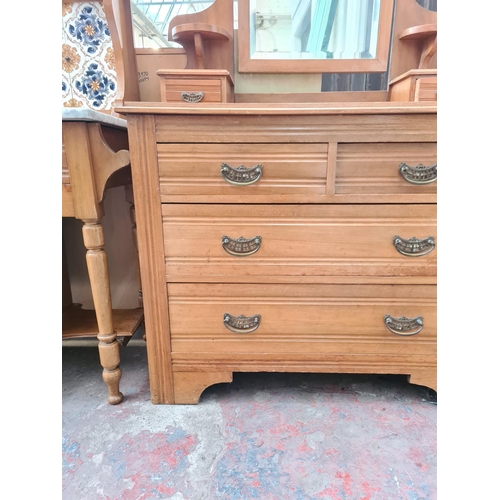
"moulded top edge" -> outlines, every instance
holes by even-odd
[[[144,102],[125,102],[124,106],[114,108],[116,112],[122,114],[144,114],[167,115],[177,114],[188,115],[299,115],[306,114],[315,115],[356,114],[428,114],[437,113],[437,105],[417,102],[374,102],[324,103],[320,102],[312,103],[223,103],[198,103],[194,104],[178,103]]]

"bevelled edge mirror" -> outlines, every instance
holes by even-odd
[[[387,70],[389,55],[394,4],[393,0],[238,0],[238,69],[240,73],[381,73]]]

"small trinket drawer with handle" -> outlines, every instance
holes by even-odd
[[[149,108],[134,102],[118,110],[127,116],[133,181],[136,194],[136,211],[152,403],[197,404],[204,389],[213,384],[231,381],[234,371],[405,374],[411,382],[436,389],[436,268],[438,247],[436,217],[437,160],[436,155],[436,107],[423,103],[386,103],[275,105],[264,107],[240,104],[203,105],[191,107],[166,103]]]

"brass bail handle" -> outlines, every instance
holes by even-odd
[[[262,241],[262,236],[257,236],[248,239],[243,237],[240,237],[236,239],[233,239],[226,235],[222,236],[222,246],[225,251],[232,256],[243,257],[251,255],[255,253],[260,249]]]
[[[200,102],[203,98],[205,93],[201,92],[188,92],[182,91],[181,94],[181,98],[186,102],[195,103]]]
[[[247,334],[255,331],[260,325],[261,316],[259,314],[252,316],[248,317],[241,315],[237,317],[232,315],[228,313],[224,313],[223,319],[223,323],[225,327],[229,330],[234,333],[241,334]]]
[[[229,184],[237,186],[244,186],[254,184],[260,179],[263,173],[263,165],[259,164],[253,167],[248,168],[243,165],[236,167],[232,167],[226,163],[222,163],[220,171],[222,178]]]
[[[398,252],[405,256],[412,257],[419,257],[424,256],[428,254],[434,250],[435,246],[435,241],[434,237],[430,236],[426,238],[420,239],[413,237],[409,239],[404,239],[397,235],[393,239],[393,243]]]
[[[418,334],[424,327],[423,319],[422,315],[414,318],[408,318],[404,316],[396,318],[390,315],[384,315],[384,322],[387,328],[393,333],[397,335],[404,336],[410,336]]]
[[[400,164],[399,169],[400,173],[405,180],[409,183],[416,185],[420,185],[429,184],[437,180],[437,164],[426,166],[419,164],[414,167],[410,166],[404,162]]]

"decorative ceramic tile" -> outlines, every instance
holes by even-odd
[[[98,2],[62,3],[62,102],[64,107],[87,107],[98,110],[110,110],[116,97],[117,85],[114,54],[110,34],[102,5]]]

